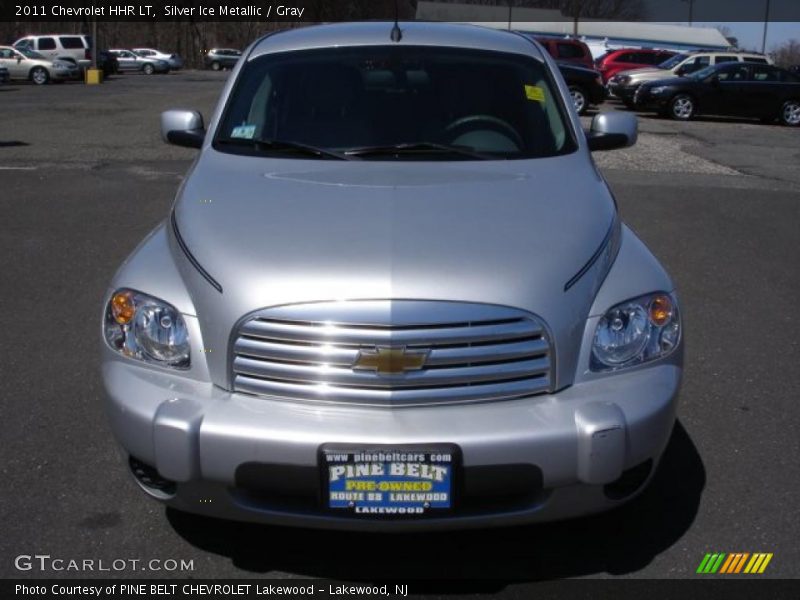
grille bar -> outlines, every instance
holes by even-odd
[[[240,329],[241,334],[261,338],[294,342],[313,342],[322,343],[330,341],[339,344],[361,344],[426,345],[435,340],[437,344],[470,343],[525,338],[542,334],[542,328],[532,321],[523,320],[507,323],[483,325],[479,324],[467,327],[447,327],[436,329],[429,327],[417,329],[402,329],[358,327],[349,327],[341,325],[313,324],[270,321],[257,319],[244,324]]]
[[[247,393],[305,401],[348,403],[376,406],[414,406],[438,404],[452,404],[483,401],[495,401],[522,397],[548,392],[551,383],[547,377],[473,386],[433,388],[428,390],[411,389],[383,390],[303,384],[266,380],[237,375],[234,381],[236,390]]]
[[[547,358],[468,367],[455,367],[439,369],[425,369],[394,376],[376,376],[375,372],[322,365],[308,366],[295,363],[266,362],[237,356],[234,360],[234,370],[238,374],[276,380],[318,384],[325,383],[332,385],[351,385],[389,389],[408,387],[454,385],[468,385],[472,383],[513,379],[527,376],[547,374],[550,362]]]
[[[356,346],[338,346],[317,344],[313,345],[290,344],[259,339],[240,337],[235,341],[234,352],[240,356],[314,364],[325,364],[339,366],[348,366],[353,364],[358,356],[360,348]],[[455,365],[519,359],[532,357],[548,353],[548,345],[545,339],[538,338],[520,342],[475,346],[464,346],[440,348],[432,347],[425,363],[429,366]]]
[[[231,355],[231,379],[234,391],[297,400],[335,402],[382,406],[402,406],[499,400],[549,392],[552,384],[552,348],[543,323],[529,313],[508,307],[435,301],[376,300],[282,306],[258,312],[242,323],[234,336]],[[411,361],[404,372],[402,366],[409,355],[421,356],[425,357],[424,363]],[[361,355],[371,357],[368,365],[356,365]],[[388,363],[376,360],[386,348]]]

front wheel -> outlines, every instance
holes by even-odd
[[[691,96],[684,94],[678,94],[670,101],[669,108],[669,114],[673,119],[687,121],[691,119],[695,112],[695,104],[694,100]]]
[[[583,115],[588,108],[588,103],[585,92],[578,86],[570,86],[569,89],[572,100],[576,110],[579,115]]]
[[[151,64],[146,64],[143,66],[143,70],[144,74],[148,75],[152,75],[154,72],[154,66]]]
[[[30,74],[30,78],[33,83],[37,85],[42,85],[47,84],[50,78],[49,74],[45,68],[41,67],[37,67],[32,70]]]
[[[211,63],[211,69],[215,71],[220,71],[222,67],[220,63],[216,61],[215,61]]]
[[[796,127],[800,125],[800,100],[789,100],[784,103],[781,111],[780,120],[784,125]]]

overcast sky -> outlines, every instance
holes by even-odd
[[[800,40],[800,0],[643,0],[648,19],[652,21],[688,24],[691,7],[693,25],[712,27],[722,25],[729,27],[733,36],[738,38],[740,46],[761,50],[765,16],[769,4],[769,9],[766,47],[767,51],[791,38]],[[722,19],[735,19],[728,21]]]
[[[693,26],[702,26],[706,27],[727,26],[731,31],[731,35],[738,38],[739,47],[761,51],[764,28],[764,22],[738,22],[710,21],[708,22],[693,22]],[[785,41],[793,38],[800,41],[800,22],[770,22],[767,27],[766,51],[770,51],[774,47],[780,45]],[[688,20],[679,24],[688,25]]]

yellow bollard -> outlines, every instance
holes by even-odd
[[[102,78],[103,72],[99,69],[90,69],[85,69],[85,83],[88,85],[94,85],[102,83]]]

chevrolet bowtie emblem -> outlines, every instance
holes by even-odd
[[[379,347],[372,349],[362,349],[353,365],[354,369],[375,371],[380,375],[401,375],[408,371],[422,369],[428,356],[429,350],[409,350],[404,347]]]

